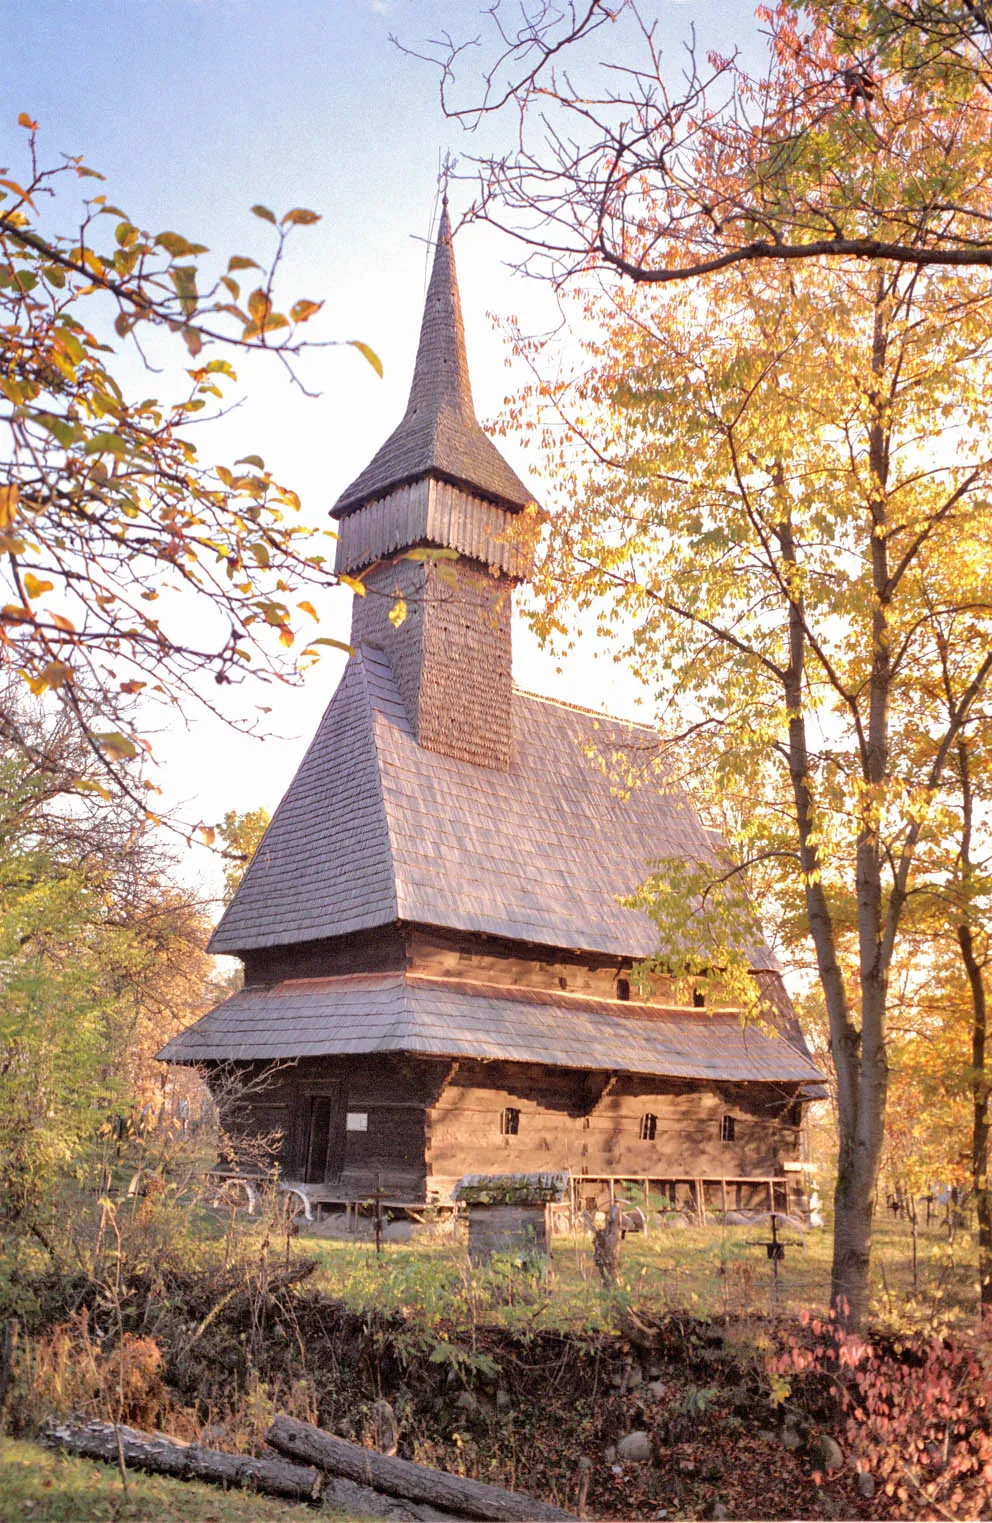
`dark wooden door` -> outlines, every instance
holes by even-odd
[[[309,1115],[304,1177],[307,1183],[323,1183],[337,1176],[343,1167],[345,1139],[345,1116],[341,1090],[338,1085],[333,1091],[311,1097]]]

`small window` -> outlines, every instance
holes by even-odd
[[[368,1112],[348,1112],[346,1115],[346,1131],[351,1132],[368,1132]]]
[[[520,1112],[517,1108],[507,1107],[501,1112],[500,1125],[501,1136],[513,1136],[518,1134],[519,1130]]]
[[[693,1007],[697,1008],[701,1008],[705,1007],[706,999],[704,990],[696,986],[693,991]]]
[[[795,1101],[790,1105],[788,1114],[789,1124],[795,1128],[801,1127],[803,1115],[802,1105],[802,1101]]]
[[[616,981],[616,999],[622,1001],[629,1001],[630,997],[630,982],[628,978],[624,977],[619,977]]]
[[[736,1118],[731,1115],[723,1115],[721,1123],[721,1141],[724,1143],[731,1143],[735,1141],[736,1135]]]
[[[652,1113],[646,1113],[641,1117],[640,1126],[640,1139],[646,1141],[655,1141],[657,1130],[657,1116]]]

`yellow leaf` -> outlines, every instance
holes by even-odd
[[[290,315],[294,323],[301,323],[307,320],[322,308],[323,302],[318,302],[307,299],[300,299],[293,304],[290,311]]]
[[[317,613],[312,604],[308,601],[301,601],[297,606],[303,611],[307,613],[313,618],[315,622],[319,622]]]
[[[347,341],[351,347],[355,347],[363,356],[381,379],[383,375],[383,365],[375,351],[368,345],[360,340]]]
[[[216,837],[216,829],[212,826],[201,826],[199,832],[206,847],[212,847]]]
[[[279,635],[280,643],[287,648],[291,646],[294,642],[294,636],[292,630],[287,626],[282,626]]]
[[[23,585],[29,598],[36,599],[48,591],[52,590],[54,585],[51,581],[38,579],[30,572],[25,572],[23,579]]]
[[[75,787],[76,791],[90,792],[99,794],[102,798],[108,801],[112,798],[110,791],[94,779],[84,778],[77,780]]]
[[[283,216],[282,225],[311,225],[322,219],[319,213],[303,208],[294,208]]]
[[[17,511],[19,496],[19,485],[15,483],[0,486],[0,529],[7,529],[11,527]]]
[[[65,615],[58,613],[51,613],[49,616],[53,624],[58,628],[68,633],[75,633],[75,626],[71,620]]]
[[[399,628],[404,621],[407,615],[407,606],[404,599],[401,597],[396,599],[388,614],[388,619],[394,628]]]
[[[361,581],[344,573],[339,573],[339,580],[341,584],[349,588],[355,594],[362,597],[366,596],[366,587]]]
[[[0,619],[10,622],[31,622],[32,618],[31,610],[23,605],[6,604],[0,610]]]

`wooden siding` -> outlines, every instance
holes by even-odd
[[[335,569],[352,574],[414,545],[429,544],[450,549],[521,579],[529,573],[530,552],[520,540],[513,538],[514,513],[444,481],[423,477],[369,503],[340,520]]]
[[[765,1176],[779,1174],[782,1164],[798,1156],[799,1129],[788,1123],[788,1107],[797,1092],[790,1085],[716,1086],[699,1083],[672,1084],[650,1077],[566,1074],[532,1065],[462,1064],[429,1116],[429,1173],[445,1181],[470,1170],[481,1172],[533,1171],[568,1168],[574,1175],[591,1174],[710,1177]],[[519,1128],[514,1136],[501,1133],[501,1114],[509,1106],[519,1111]],[[647,1113],[657,1117],[654,1140],[641,1140],[641,1119]],[[721,1141],[721,1122],[726,1114],[735,1118],[734,1142]]]
[[[297,946],[266,948],[243,953],[245,987],[271,986],[287,979],[315,978],[357,973],[392,971],[405,967],[408,961],[407,940],[398,923],[339,937],[324,938]]]
[[[262,1064],[243,1066],[250,1089],[235,1128],[248,1135],[284,1130],[278,1161],[285,1177],[304,1178],[307,1168],[313,1098],[334,1095],[344,1114],[358,1112],[367,1116],[367,1131],[345,1131],[340,1152],[340,1171],[324,1181],[346,1198],[369,1194],[379,1182],[388,1196],[419,1201],[431,1187],[445,1195],[463,1173],[535,1172],[568,1169],[575,1175],[736,1178],[773,1176],[798,1155],[800,1133],[789,1117],[797,1085],[678,1083],[652,1077],[560,1070],[541,1065],[465,1061],[454,1063],[375,1054],[368,1058],[306,1059],[274,1071],[261,1089]],[[509,1135],[501,1129],[501,1116],[508,1107],[520,1113],[518,1131]],[[728,1114],[736,1121],[734,1142],[721,1141],[721,1121]],[[642,1139],[641,1117],[649,1113],[657,1119],[654,1139]]]

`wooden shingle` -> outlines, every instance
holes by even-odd
[[[803,1044],[753,1024],[744,1026],[736,1012],[672,1010],[555,991],[516,989],[398,972],[286,981],[273,987],[242,990],[171,1041],[159,1056],[180,1063],[249,1061],[387,1053],[549,1064],[559,1068],[621,1072],[724,1082],[816,1083],[822,1078]]]

